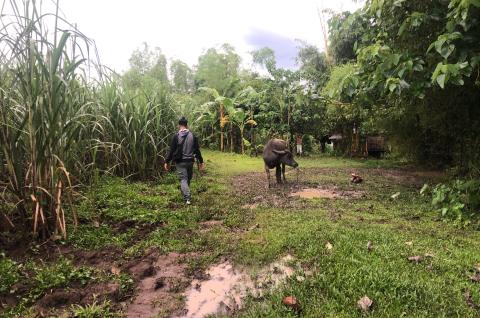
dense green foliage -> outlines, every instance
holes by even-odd
[[[350,105],[344,112],[345,116],[356,114],[354,122],[367,132],[374,130],[387,134],[400,151],[412,157],[434,165],[454,165],[460,168],[459,172],[465,173],[478,166],[480,149],[479,129],[480,111],[477,104],[480,96],[479,82],[480,40],[480,3],[476,1],[411,1],[373,0],[367,1],[364,8],[352,14],[340,14],[333,17],[330,24],[331,48],[335,61],[354,63],[356,72],[346,74],[343,81],[335,80],[340,85],[331,96]]]
[[[299,42],[296,71],[277,67],[274,51],[267,47],[251,53],[259,73],[242,67],[240,56],[230,44],[206,49],[192,68],[180,60],[169,61],[159,48],[151,48],[145,43],[131,55],[129,69],[123,74],[113,74],[104,68],[93,78],[86,75],[91,73],[91,57],[79,52],[89,52],[92,41],[56,15],[42,15],[35,2],[26,1],[21,7],[10,4],[14,15],[1,15],[6,22],[1,30],[3,44],[0,81],[1,125],[0,174],[3,200],[2,217],[13,224],[33,225],[34,232],[66,235],[67,219],[76,222],[75,210],[65,218],[64,205],[76,199],[75,185],[93,183],[99,174],[106,173],[139,179],[159,177],[168,144],[178,117],[188,115],[191,128],[200,136],[203,146],[230,152],[256,153],[270,137],[284,138],[293,146],[296,135],[303,135],[307,152],[315,150],[320,142],[324,152],[326,136],[336,135],[342,138],[335,146],[336,153],[351,155],[366,155],[365,141],[368,136],[386,136],[393,152],[435,166],[454,166],[457,173],[475,175],[478,171],[480,140],[480,109],[476,105],[479,98],[479,9],[477,1],[426,1],[371,0],[356,12],[333,14],[329,21],[329,51],[327,55],[308,43]]]
[[[12,296],[20,291],[16,290],[20,287],[23,294],[16,308],[9,308],[1,313],[7,317],[18,317],[37,300],[43,296],[52,289],[66,287],[74,283],[84,285],[99,277],[94,270],[87,267],[75,267],[70,260],[63,258],[59,258],[55,263],[47,264],[38,263],[33,261],[19,262],[15,262],[3,256],[0,260],[0,273],[2,278],[1,282],[0,297]],[[8,264],[7,268],[4,264]]]
[[[119,318],[123,316],[121,313],[116,313],[111,311],[110,306],[110,301],[105,301],[101,303],[95,301],[91,304],[83,306],[77,305],[73,305],[71,309],[73,317],[80,318],[113,318],[117,317]]]
[[[23,227],[33,225],[33,232],[66,236],[67,218],[64,211],[65,202],[73,203],[75,194],[74,187],[81,181],[90,182],[99,170],[124,176],[151,177],[160,173],[168,137],[174,127],[174,102],[168,88],[165,58],[157,52],[152,53],[146,46],[144,51],[136,51],[130,60],[132,67],[121,79],[106,79],[107,73],[98,74],[104,80],[95,82],[85,76],[88,65],[88,57],[74,53],[88,51],[90,40],[59,18],[54,19],[55,30],[52,35],[46,31],[51,23],[50,15],[42,14],[35,2],[26,1],[21,7],[11,4],[12,15],[1,15],[6,20],[0,32],[3,46],[0,79],[0,139],[1,143],[0,160],[0,181],[2,201],[14,203],[14,210],[2,211],[1,217],[13,225]],[[76,223],[76,211],[72,210],[71,218]]]
[[[461,225],[468,225],[473,221],[478,222],[480,215],[480,180],[456,180],[450,184],[438,184],[432,189],[426,184],[422,189],[420,194],[429,195],[432,197],[432,204],[443,217],[453,220]]]
[[[19,270],[17,266],[17,263],[6,257],[3,252],[0,256],[0,273],[2,274],[0,278],[0,295],[4,295],[9,293],[13,285],[18,282],[20,277]]]

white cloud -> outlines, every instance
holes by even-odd
[[[145,42],[154,47],[160,47],[168,58],[179,58],[191,65],[195,64],[203,50],[226,42],[232,44],[247,64],[250,59],[248,52],[254,48],[246,42],[247,37],[253,30],[263,30],[292,40],[301,39],[322,48],[323,42],[316,6],[330,8],[336,11],[357,9],[360,5],[348,0],[242,0],[168,0],[164,1],[154,0],[60,0],[60,7],[69,21],[77,23],[80,30],[96,42],[102,63],[122,72],[128,67],[128,59],[133,51]]]

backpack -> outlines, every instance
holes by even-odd
[[[183,136],[182,139],[181,143],[177,143],[177,147],[173,155],[173,159],[174,161],[178,161],[182,160],[183,152],[183,147],[186,140],[186,139],[190,133],[190,132]],[[176,138],[179,139],[181,138],[177,132]]]

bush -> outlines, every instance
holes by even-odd
[[[66,287],[75,282],[85,285],[90,281],[95,279],[94,270],[87,267],[75,267],[70,260],[61,257],[56,263],[43,263],[41,264],[30,261],[24,264],[25,272],[34,274],[30,277],[24,275],[20,278],[27,284],[28,292],[23,297],[19,306],[25,305],[29,305],[43,295],[49,290],[62,287]]]
[[[121,317],[121,315],[111,312],[111,305],[109,301],[104,301],[103,303],[99,303],[95,300],[92,304],[84,305],[86,306],[74,305],[70,308],[74,317],[79,318],[94,318]]]
[[[431,196],[432,200],[431,205],[446,219],[452,220],[457,223],[465,226],[479,219],[480,213],[480,180],[471,179],[473,180],[456,180],[449,184],[438,184],[432,190],[427,184],[422,187],[421,194],[424,195]]]
[[[10,292],[12,286],[19,281],[20,275],[19,276],[18,264],[5,256],[3,253],[0,253],[0,295],[6,294]]]

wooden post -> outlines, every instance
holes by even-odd
[[[233,124],[234,123],[230,122],[230,152],[233,153],[234,146],[233,148],[234,143],[232,142],[234,142],[233,133]]]
[[[223,153],[224,149],[224,134],[223,130],[224,126],[223,120],[224,122],[224,111],[223,104],[220,104],[220,122],[221,132],[220,145],[220,149]]]

